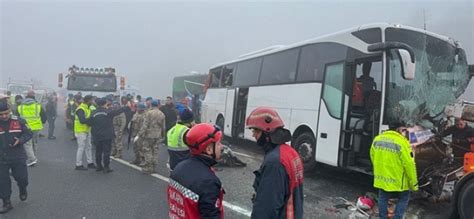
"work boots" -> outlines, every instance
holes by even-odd
[[[0,214],[2,214],[6,213],[12,209],[13,207],[10,200],[4,199],[3,200],[3,206],[4,207],[0,208]]]
[[[114,171],[108,167],[105,167],[104,169],[104,173],[110,173]]]
[[[23,201],[27,200],[27,191],[26,187],[21,187],[19,188],[20,200]]]

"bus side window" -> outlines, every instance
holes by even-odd
[[[220,87],[221,76],[221,72],[222,68],[220,66],[219,68],[213,69],[211,71],[211,80],[210,87],[212,88],[216,88]]]
[[[231,65],[223,67],[222,76],[221,86],[224,87],[228,87],[232,86],[233,79],[233,75],[235,67],[236,66]]]

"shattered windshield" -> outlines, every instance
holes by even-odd
[[[85,91],[89,91],[110,92],[116,92],[117,84],[115,75],[106,75],[102,76],[94,75],[73,75],[68,77],[68,85],[67,90]]]
[[[388,67],[387,94],[385,112],[384,124],[396,120],[405,122],[409,124],[418,124],[425,119],[429,120],[442,113],[446,105],[453,103],[463,93],[467,86],[469,81],[469,74],[467,61],[463,50],[454,46],[449,42],[418,32],[396,28],[386,28],[386,41],[402,42],[411,46],[414,50],[416,63],[415,80],[404,80],[401,75],[401,68],[398,55],[393,51],[387,52]]]

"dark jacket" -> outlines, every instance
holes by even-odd
[[[302,162],[296,151],[288,145],[276,145],[268,142],[264,147],[266,155],[260,169],[254,172],[255,178],[253,185],[256,194],[254,200],[251,218],[256,219],[270,219],[303,218],[303,171]],[[291,197],[293,200],[293,212],[286,212],[292,209],[287,207]],[[295,217],[287,217],[293,215]],[[297,167],[292,168],[291,166]]]
[[[217,162],[210,158],[203,156],[193,156],[179,163],[172,172],[170,178],[170,184],[168,188],[168,193],[170,209],[169,215],[178,215],[180,210],[188,210],[184,212],[188,217],[185,218],[197,218],[220,219],[224,217],[222,204],[224,191],[221,183],[219,179],[211,168]]]
[[[159,108],[164,113],[165,117],[165,125],[166,131],[170,130],[176,123],[177,121],[177,112],[175,109],[175,108],[174,104],[167,104]]]
[[[117,109],[113,110],[109,110],[102,107],[98,107],[91,115],[87,122],[91,127],[92,140],[95,141],[111,140],[115,137],[113,123],[113,117],[114,117],[122,113],[128,109],[127,107]],[[78,114],[79,119],[82,121],[80,115]],[[78,111],[84,114],[82,110]]]
[[[437,137],[445,137],[449,135],[452,135],[452,142],[458,147],[453,147],[453,152],[456,158],[457,157],[463,157],[466,152],[470,151],[470,143],[468,139],[468,138],[473,137],[474,137],[474,128],[470,127],[471,126],[466,125],[464,129],[460,129],[455,126],[452,126],[441,132],[441,133],[437,134]]]
[[[56,118],[57,116],[57,103],[54,101],[50,101],[52,100],[48,101],[45,108],[46,108],[46,114],[48,118]]]
[[[15,161],[26,161],[26,153],[23,145],[32,138],[33,134],[31,130],[26,126],[26,122],[24,119],[14,116],[12,116],[9,120],[5,121],[0,121],[0,163],[10,162]],[[20,141],[18,145],[13,147],[9,145],[14,145],[15,139],[17,137]]]

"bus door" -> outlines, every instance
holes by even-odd
[[[382,74],[382,66],[381,57],[370,57],[363,59],[354,61],[346,66],[346,74],[345,93],[352,98],[347,102],[348,106],[346,118],[343,132],[345,133],[343,149],[343,166],[354,167],[370,172],[371,164],[369,153],[372,140],[378,134],[380,117],[381,102]]]
[[[236,91],[235,98],[236,96],[235,105],[233,119],[232,135],[233,137],[244,138],[245,123],[246,115],[246,111],[248,99],[248,96],[249,88],[237,88]]]
[[[225,106],[224,125],[224,127],[222,127],[225,135],[234,137],[233,136],[232,134],[233,126],[233,116],[234,112],[235,96],[235,90],[238,88],[231,88],[227,89],[227,94]]]
[[[343,93],[344,82],[345,62],[340,62],[336,63],[328,64],[325,67],[322,92],[322,96],[320,103],[317,137],[316,156],[316,160],[320,162],[335,166],[338,166],[338,158],[341,134],[341,130],[343,110],[344,92]]]

